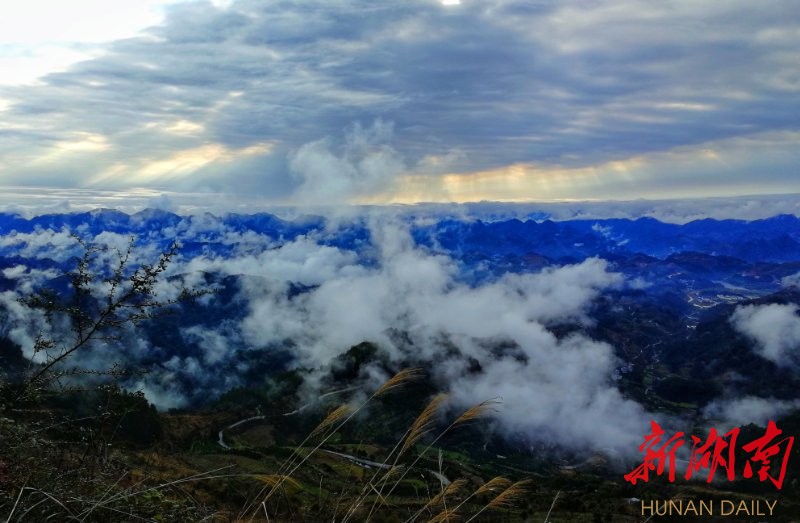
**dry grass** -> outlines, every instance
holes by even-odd
[[[466,479],[457,479],[444,488],[413,515],[403,523],[413,523],[425,510],[430,511],[443,505],[443,510],[430,521],[436,520],[441,517],[446,519],[438,519],[441,521],[446,521],[448,515],[453,514],[452,509],[448,510],[446,504],[448,497],[452,497],[458,494],[467,484]]]
[[[512,483],[504,478],[494,478],[470,493],[467,479],[459,478],[431,492],[391,497],[401,482],[406,490],[419,482],[404,481],[408,474],[421,471],[416,466],[437,441],[451,429],[480,419],[498,403],[493,399],[466,409],[440,433],[433,434],[449,396],[441,393],[430,399],[383,461],[389,468],[353,469],[354,465],[336,473],[336,491],[328,485],[329,477],[319,472],[335,468],[316,458],[304,469],[300,469],[347,423],[373,399],[398,389],[421,375],[417,369],[398,372],[360,404],[345,403],[331,410],[308,434],[300,445],[281,463],[228,454],[222,462],[213,454],[193,465],[174,456],[149,450],[129,453],[137,465],[98,480],[92,491],[54,490],[40,482],[15,489],[5,507],[10,521],[24,517],[31,520],[52,519],[152,521],[159,517],[172,521],[200,520],[204,514],[208,521],[266,521],[307,520],[311,517],[309,496],[316,498],[315,509],[322,520],[349,521],[371,521],[388,507],[410,517],[405,523],[433,517],[432,521],[464,521],[466,509],[478,510],[474,504],[464,505],[479,495],[494,496],[476,515],[487,510],[505,510],[514,506],[524,491],[525,482]],[[173,422],[186,421],[193,427],[208,427],[202,418],[173,416]],[[419,451],[412,451],[424,439],[433,441]],[[353,484],[363,483],[361,493],[354,495]],[[444,468],[443,456],[439,452],[439,475]],[[221,507],[216,496],[224,496],[228,504]],[[234,463],[246,459],[250,466],[244,468]],[[319,479],[308,485],[303,484],[311,475]],[[207,507],[212,503],[219,507],[215,514]],[[304,445],[314,439],[313,447]],[[79,502],[72,498],[77,495],[82,496]],[[375,445],[373,453],[383,448]],[[424,488],[433,489],[430,481]]]
[[[293,452],[289,459],[281,466],[281,472],[290,477],[338,431],[373,400],[390,392],[422,376],[422,371],[418,369],[402,369],[381,385],[374,393],[356,407],[346,404],[334,409],[304,440]],[[254,499],[247,504],[240,514],[240,518],[251,513],[250,521],[254,516],[256,511],[261,507],[266,511],[266,502],[277,490],[281,483],[281,481],[269,488],[265,487],[261,489]],[[320,442],[298,462],[296,458],[300,456],[298,450],[303,447],[307,441],[320,435],[324,435]]]
[[[462,519],[460,515],[457,514],[456,510],[452,509],[443,509],[443,510],[430,519],[428,523],[434,523],[457,522]]]
[[[378,398],[395,389],[411,381],[416,380],[421,378],[423,374],[421,369],[418,368],[402,369],[391,378],[385,382],[377,389],[373,395],[374,398]]]
[[[498,476],[485,483],[460,502],[457,506],[448,509],[447,506],[430,521],[437,521],[441,522],[448,521],[457,521],[461,519],[459,512],[466,503],[480,495],[492,493],[499,491],[505,492],[514,485],[512,481],[506,478]],[[490,502],[481,509],[476,515],[489,508]],[[419,511],[414,517],[410,519],[408,523],[411,523],[423,511]],[[514,494],[513,490],[509,495]]]
[[[451,483],[446,487],[429,502],[423,507],[423,509],[439,505],[445,503],[447,498],[455,495],[465,487],[468,482],[464,479],[457,479]]]
[[[482,513],[487,510],[505,510],[513,508],[517,502],[523,498],[526,492],[527,487],[531,484],[531,480],[523,480],[512,484],[506,488],[470,518],[466,521],[468,523],[476,518]]]
[[[525,495],[527,486],[532,482],[529,480],[522,480],[511,485],[504,490],[491,501],[489,503],[486,507],[488,509],[506,509],[513,508],[515,502]]]
[[[380,477],[377,473],[356,499],[344,520],[346,522],[361,506],[370,492],[375,492],[377,495],[365,519],[369,520],[376,511],[383,505],[387,504],[385,500],[390,497],[405,477],[438,441],[451,430],[482,417],[495,408],[500,402],[496,399],[482,402],[467,409],[438,435],[433,440],[429,445],[418,454],[411,464],[403,469],[403,473],[396,479],[391,478],[388,473]],[[413,422],[409,429],[401,440],[390,453],[384,464],[394,455],[393,471],[401,457],[435,427],[437,414],[446,402],[449,396],[445,394],[437,394],[428,404]],[[448,513],[450,518],[454,516],[454,511],[448,511],[446,506],[442,513]],[[392,479],[391,487],[385,495],[384,490],[389,486]]]
[[[500,400],[495,398],[496,399],[486,400],[476,405],[469,408],[463,413],[453,422],[453,426],[465,424],[483,417],[492,411],[495,411],[497,406],[501,403]]]
[[[510,480],[504,477],[498,476],[490,480],[476,490],[473,495],[476,496],[501,490],[504,490],[513,484]]]
[[[327,430],[352,413],[353,407],[348,404],[343,404],[333,410],[312,430],[307,439],[313,439],[318,436],[327,432]]]
[[[448,398],[448,394],[438,394],[432,399],[412,424],[407,436],[401,448],[400,455],[404,453],[417,442],[435,426],[436,419],[436,415],[444,403]]]

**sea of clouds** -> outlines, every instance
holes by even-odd
[[[356,219],[369,233],[343,247],[330,240],[346,232],[352,217],[327,220],[326,226],[289,239],[273,234],[238,230],[209,214],[197,215],[163,229],[154,229],[137,237],[134,263],[153,262],[169,240],[226,247],[222,249],[203,249],[191,256],[178,254],[158,292],[165,299],[177,297],[181,289],[209,286],[208,274],[214,274],[217,282],[231,276],[238,282],[234,296],[211,294],[199,299],[211,311],[224,308],[235,311],[216,320],[178,326],[180,338],[192,351],[178,354],[130,328],[117,342],[99,342],[81,353],[80,365],[100,370],[119,360],[130,366],[147,362],[147,374],[128,379],[127,387],[144,392],[160,409],[196,405],[252,380],[247,355],[289,347],[294,366],[318,370],[308,376],[307,393],[319,392],[325,370],[334,358],[363,341],[376,344],[394,367],[421,366],[429,370],[438,387],[451,392],[451,406],[461,408],[494,398],[502,400],[493,418],[503,432],[581,450],[635,451],[654,414],[621,394],[612,376],[620,364],[611,345],[578,332],[558,337],[552,327],[563,324],[591,326],[590,304],[604,291],[635,285],[597,258],[531,273],[506,274],[472,285],[463,279],[459,262],[444,251],[415,244],[404,213],[369,212]],[[27,358],[38,359],[32,351],[34,339],[41,331],[56,338],[69,335],[67,325],[45,321],[44,316],[21,305],[18,298],[52,279],[60,270],[40,262],[66,263],[83,252],[73,233],[108,249],[98,254],[97,264],[113,264],[118,251],[125,251],[130,240],[128,235],[79,227],[79,231],[39,229],[29,233],[12,232],[0,237],[0,250],[17,252],[20,262],[2,269],[2,277],[14,285],[0,294],[0,304],[5,318],[0,333],[21,346]],[[800,343],[800,322],[795,305],[741,306],[730,319],[738,331],[752,340],[760,356],[793,365],[797,364],[785,354],[795,353]],[[704,413],[716,419],[761,421],[766,416],[793,409],[796,404],[770,402],[769,398],[740,398],[711,403]],[[376,364],[362,370],[363,386],[374,387],[389,375]],[[105,283],[97,281],[94,290],[100,297],[108,290]]]

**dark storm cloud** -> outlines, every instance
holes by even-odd
[[[163,24],[149,29],[146,35],[109,44],[103,55],[42,79],[40,85],[0,89],[0,97],[12,103],[3,113],[2,133],[17,133],[0,150],[15,166],[0,165],[0,182],[11,183],[30,171],[59,185],[163,185],[169,187],[221,187],[284,196],[302,184],[290,172],[288,158],[304,146],[325,138],[346,140],[346,130],[356,122],[369,126],[378,119],[394,123],[393,152],[411,172],[425,167],[425,157],[450,155],[449,173],[491,169],[517,163],[577,168],[704,143],[797,130],[796,116],[800,111],[800,70],[796,58],[800,14],[789,1],[705,3],[581,2],[464,1],[448,8],[433,0],[401,2],[280,1],[264,2],[241,0],[224,9],[207,2],[190,2],[171,7]],[[177,177],[160,175],[168,165],[143,178],[136,173],[183,151],[191,151],[210,143],[221,145],[223,151]],[[60,143],[73,141],[75,131],[106,137],[107,147],[82,156],[68,155],[37,166],[22,165]],[[793,159],[776,152],[764,159],[767,175],[791,185]],[[741,165],[731,177],[740,184],[752,177],[751,165]],[[270,143],[258,162],[243,149]],[[116,164],[130,167],[125,176],[103,173]],[[725,184],[703,171],[697,183]],[[659,190],[659,184],[644,179],[640,191]],[[66,178],[54,173],[84,170]],[[694,170],[680,183],[696,180]]]

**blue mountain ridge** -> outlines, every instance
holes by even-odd
[[[715,256],[733,257],[750,262],[785,262],[800,259],[800,218],[790,215],[782,215],[754,221],[704,219],[683,224],[664,223],[652,218],[556,221],[508,220],[493,222],[476,221],[468,222],[445,219],[425,226],[412,226],[412,235],[418,244],[462,256],[474,253],[494,256],[535,254],[553,260],[580,260],[588,257],[642,254],[662,259],[681,252],[695,252]],[[0,214],[0,236],[13,232],[29,233],[39,229],[82,231],[94,235],[104,231],[133,235],[152,234],[165,229],[178,232],[201,219],[196,216],[183,217],[166,211],[149,209],[130,215],[115,210],[102,209],[83,213],[43,215],[28,219],[8,214]],[[340,227],[335,234],[325,231],[326,219],[316,216],[308,216],[289,221],[267,213],[252,214],[229,214],[219,217],[208,215],[204,219],[217,220],[220,225],[237,232],[251,231],[278,239],[289,240],[314,232],[322,234],[324,244],[346,248],[357,248],[369,239],[369,232],[363,222],[356,220],[346,227]]]

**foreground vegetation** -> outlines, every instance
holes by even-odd
[[[535,473],[516,468],[523,463],[513,460],[513,466],[479,459],[460,450],[459,439],[480,434],[479,420],[494,404],[487,403],[465,410],[446,426],[439,418],[446,397],[437,394],[425,405],[394,444],[389,443],[394,427],[410,421],[386,409],[397,403],[396,389],[413,386],[414,371],[402,371],[362,402],[315,406],[316,412],[332,409],[313,427],[314,414],[292,417],[269,411],[263,417],[223,433],[232,449],[226,450],[215,440],[219,429],[244,414],[225,409],[159,415],[140,397],[115,390],[100,394],[75,394],[59,404],[51,402],[35,410],[16,409],[14,418],[3,418],[0,427],[4,436],[0,450],[0,511],[11,521],[203,521],[397,521],[544,520],[549,509],[556,505],[552,521],[566,520],[551,487],[543,488]],[[580,491],[587,487],[576,474],[566,474],[559,482]],[[85,416],[64,406],[108,407],[97,415]],[[587,513],[571,521],[611,521],[610,515]],[[377,418],[390,425],[381,438],[374,431]],[[404,393],[404,401],[425,395]],[[372,433],[376,441],[363,440]]]
[[[712,485],[701,482],[667,482],[657,478],[635,487],[623,481],[620,472],[600,456],[567,464],[544,449],[514,445],[492,436],[485,415],[496,406],[492,401],[458,413],[446,408],[446,397],[431,394],[432,386],[414,371],[403,371],[366,398],[357,391],[330,395],[293,415],[287,415],[303,405],[297,372],[274,376],[262,388],[233,391],[205,410],[158,413],[140,396],[113,389],[71,393],[61,398],[8,411],[0,422],[0,515],[10,521],[400,521],[643,522],[638,499],[778,499],[780,511],[770,521],[793,521],[799,506],[795,473],[781,493],[755,482]],[[684,517],[681,521],[712,521],[716,519]],[[745,518],[728,517],[717,521],[749,521]]]

